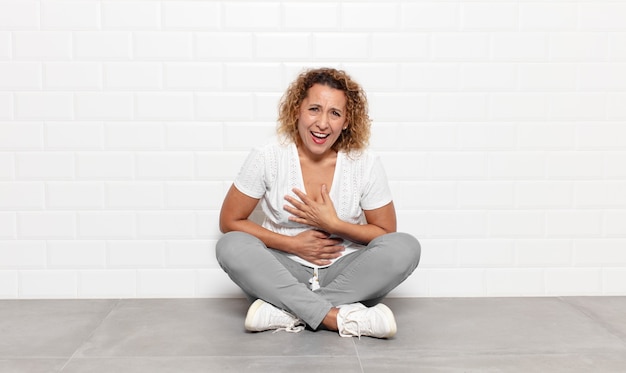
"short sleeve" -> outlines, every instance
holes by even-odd
[[[378,156],[372,156],[365,173],[365,182],[361,199],[361,208],[364,210],[373,210],[384,206],[392,201],[392,194],[388,182],[387,176],[382,163]]]
[[[266,178],[266,160],[265,153],[262,148],[254,148],[249,154],[243,164],[234,182],[236,188],[243,193],[253,198],[259,199],[265,194],[267,185]]]

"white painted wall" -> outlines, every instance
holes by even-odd
[[[513,296],[626,294],[626,1],[242,1],[0,0],[0,298],[218,297],[242,295],[219,268],[214,258],[218,213],[222,198],[250,148],[273,138],[277,101],[288,84],[303,67],[328,65],[345,69],[367,88],[374,122],[372,145],[385,162],[395,196],[400,229],[415,234],[423,244],[423,261],[412,277],[392,293],[396,296]]]

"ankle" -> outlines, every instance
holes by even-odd
[[[338,308],[334,307],[329,310],[329,311],[324,318],[322,322],[322,325],[329,330],[334,331],[338,331],[337,315],[339,310]]]

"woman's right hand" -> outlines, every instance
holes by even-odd
[[[307,261],[317,265],[326,265],[330,264],[332,259],[338,258],[345,249],[344,245],[340,245],[343,241],[343,239],[335,237],[331,238],[328,233],[317,230],[307,230],[293,237],[294,243],[294,247],[291,251],[291,253]]]

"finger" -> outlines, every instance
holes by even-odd
[[[321,189],[321,193],[322,201],[325,202],[329,199],[328,189],[326,185],[327,184],[322,184]]]
[[[292,190],[301,200],[304,204],[308,204],[310,201],[310,200],[307,195],[307,194],[297,188],[293,188]]]
[[[299,209],[301,209],[301,208],[306,205],[304,204],[300,201],[288,195],[287,194],[284,198],[285,200],[295,207]]]

